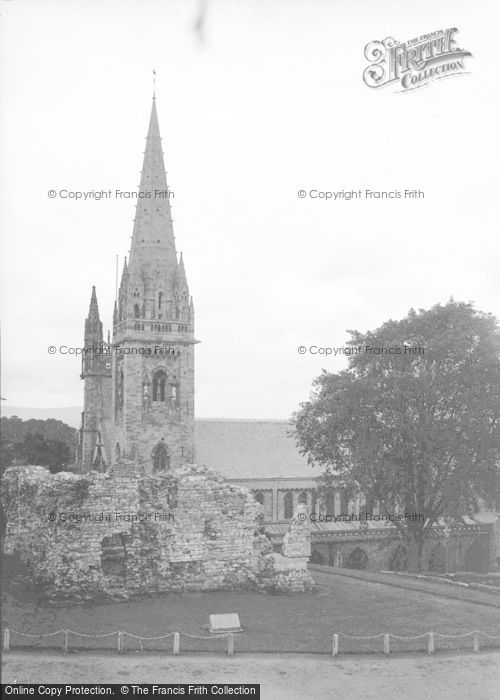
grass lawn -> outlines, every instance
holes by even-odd
[[[207,637],[208,614],[213,613],[238,612],[244,631],[235,638],[235,652],[331,652],[332,633],[366,636],[386,632],[402,636],[415,636],[432,630],[444,634],[462,634],[477,629],[500,637],[500,609],[392,587],[383,584],[313,572],[320,588],[316,593],[289,595],[270,595],[237,591],[175,594],[166,594],[118,603],[52,606],[37,600],[35,593],[23,595],[8,593],[4,597],[2,626],[36,635],[45,634],[67,628],[90,635],[101,634],[123,630],[136,635],[151,637],[177,631],[196,636]],[[183,635],[181,639],[181,651],[223,651],[226,647],[226,639],[201,640]],[[70,648],[116,649],[117,636],[92,639],[70,636]],[[126,651],[145,650],[171,651],[173,638],[140,642],[130,637],[125,637]],[[12,647],[17,649],[20,644],[42,648],[61,648],[63,634],[41,640],[21,637],[12,634]],[[341,651],[381,651],[383,640],[357,641],[341,638]],[[391,640],[392,651],[424,650],[426,639],[408,642]],[[472,648],[472,637],[459,640],[438,639],[438,648]],[[490,644],[500,645],[500,640],[489,640]],[[487,646],[488,639],[482,638],[481,645]]]

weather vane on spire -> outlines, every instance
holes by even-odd
[[[153,71],[153,99],[155,99],[155,90],[156,76],[156,72],[154,68]]]

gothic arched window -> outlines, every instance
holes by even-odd
[[[121,449],[119,443],[116,444],[115,453],[116,459],[117,461],[120,460],[121,456]]]
[[[350,554],[347,559],[345,564],[346,568],[355,569],[366,569],[368,564],[368,557],[365,551],[359,547],[356,547]]]
[[[390,565],[390,569],[394,571],[406,571],[408,568],[408,549],[399,543],[392,555]]]
[[[291,519],[293,516],[293,492],[289,491],[285,493],[284,504],[284,519]]]
[[[167,448],[163,442],[160,442],[155,448],[153,452],[153,470],[158,471],[168,469],[170,465],[170,456]]]
[[[429,559],[429,563],[428,567],[429,571],[438,572],[445,572],[446,568],[446,550],[444,546],[441,542],[438,542],[431,551]]]
[[[135,304],[134,307],[134,317],[136,318],[140,318],[140,308],[138,304]]]
[[[162,304],[163,292],[159,292],[158,299],[158,310],[161,310]]]
[[[261,492],[256,492],[255,495],[255,499],[259,504],[264,505],[264,494]]]
[[[161,401],[165,401],[165,393],[166,379],[167,379],[165,371],[160,369],[154,373],[153,378],[153,394],[152,399],[154,402]]]

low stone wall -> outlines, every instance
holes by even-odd
[[[317,541],[312,540],[312,553],[311,560],[313,564],[380,571],[400,568],[404,570],[403,562],[406,549],[405,541],[389,528],[385,531],[349,533],[332,533],[329,538]],[[467,555],[471,547],[479,548],[481,553],[485,570],[497,570],[492,556],[491,533],[493,525],[487,524],[469,526],[458,524],[451,532],[448,538],[444,538],[441,529],[437,528],[429,532],[425,541],[423,554],[424,570],[433,571],[445,570],[451,572],[470,570],[471,562]],[[397,567],[398,551],[402,556]]]
[[[287,556],[272,554],[269,540],[258,530],[261,507],[246,489],[231,485],[214,471],[197,465],[187,465],[155,475],[148,475],[135,463],[123,460],[106,473],[91,472],[81,475],[64,472],[53,475],[44,468],[36,466],[9,468],[3,478],[2,497],[7,516],[7,529],[4,546],[7,554],[18,553],[29,566],[35,578],[50,599],[81,600],[108,597],[122,598],[137,594],[171,591],[245,588],[295,592],[309,589],[314,585],[307,569],[307,538],[301,530],[290,532]]]

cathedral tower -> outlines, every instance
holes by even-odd
[[[109,456],[106,452],[104,441],[106,425],[111,413],[111,393],[112,379],[110,347],[103,339],[103,328],[100,318],[95,288],[93,286],[88,316],[85,321],[84,344],[84,351],[82,355],[82,366],[81,377],[84,381],[84,409],[82,416],[77,457],[77,461],[81,470],[86,471],[93,469],[104,469],[109,462]]]
[[[139,192],[135,215],[130,260],[125,262],[114,312],[112,348],[113,374],[112,388],[113,460],[123,457],[136,460],[150,471],[176,466],[194,460],[194,343],[194,310],[188,287],[182,255],[177,258],[169,197],[155,101],[153,99]]]

